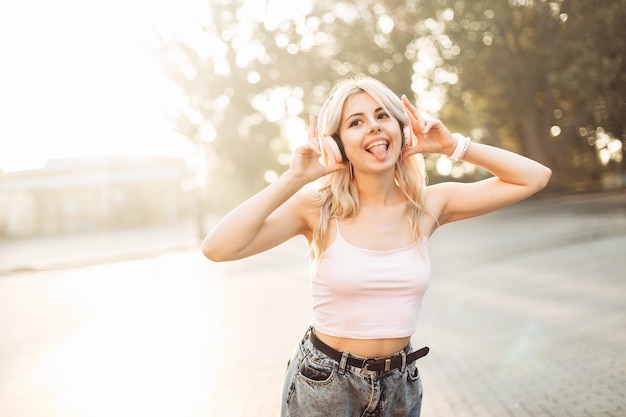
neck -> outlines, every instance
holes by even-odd
[[[359,177],[355,176],[356,183],[359,194],[359,200],[361,204],[373,206],[387,206],[398,202],[401,197],[400,191],[395,183],[394,174],[392,170],[390,174],[379,174],[371,175],[360,173]]]

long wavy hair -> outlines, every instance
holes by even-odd
[[[336,84],[323,106],[317,122],[317,128],[320,142],[323,137],[338,134],[344,103],[353,96],[364,92],[368,94],[387,112],[399,122],[401,133],[409,121],[399,97],[381,82],[369,77],[362,76],[343,80]],[[314,231],[311,244],[313,259],[317,261],[323,253],[330,219],[335,218],[339,220],[356,215],[359,209],[358,190],[350,172],[351,168],[337,171],[322,177],[317,183],[317,192],[311,197],[320,208],[319,222]],[[395,182],[407,200],[409,222],[416,244],[423,235],[420,226],[422,216],[426,213],[423,196],[427,181],[424,160],[420,153],[402,160],[400,157],[395,166]],[[322,145],[322,162],[327,163],[333,158],[326,154]]]

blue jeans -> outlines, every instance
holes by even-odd
[[[405,369],[396,369],[388,371],[373,371],[345,365],[327,356],[312,345],[307,332],[289,362],[285,376],[281,409],[281,417],[356,417],[419,417],[421,408],[423,390],[416,362],[406,365]]]

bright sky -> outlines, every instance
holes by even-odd
[[[46,0],[24,0],[0,3],[0,170],[7,172],[40,167],[50,158],[112,155],[144,156],[157,155],[173,155],[193,159],[194,149],[188,140],[173,133],[170,117],[183,107],[184,99],[175,86],[163,76],[161,63],[150,53],[148,47],[155,38],[155,31],[167,37],[181,37],[190,43],[206,49],[205,39],[198,45],[198,22],[210,20],[210,0],[60,0],[53,2]],[[310,5],[309,0],[247,0],[243,13],[251,18],[262,20],[271,31],[281,20],[306,12]],[[298,138],[307,130],[301,120],[296,118],[284,128],[294,131],[286,136]],[[424,103],[418,103],[422,109],[429,109]]]
[[[160,65],[145,46],[151,41],[154,27],[167,34],[177,33],[192,25],[196,18],[206,12],[207,0],[169,0],[158,2],[146,0],[63,0],[52,2],[45,0],[27,0],[16,2],[3,2],[0,6],[0,50],[3,56],[0,71],[0,170],[12,171],[40,166],[49,158],[120,154],[124,155],[187,154],[192,150],[183,138],[172,138],[170,122],[162,109],[176,109],[181,98],[174,86],[163,78]]]

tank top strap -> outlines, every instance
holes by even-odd
[[[338,218],[336,217],[335,216],[336,234],[334,241],[340,240],[341,241],[345,243],[347,243],[341,232]]]

